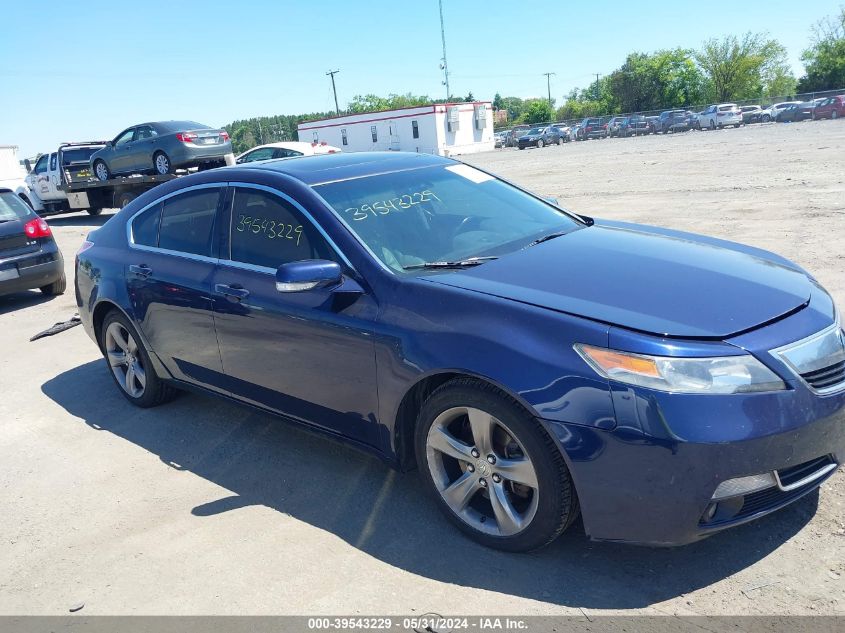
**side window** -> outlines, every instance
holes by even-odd
[[[203,256],[210,256],[212,251],[213,230],[220,192],[216,187],[187,192],[164,201],[161,217],[159,233],[159,248]]]
[[[277,148],[274,153],[272,157],[275,158],[284,158],[301,156],[304,154],[298,151],[284,148]]]
[[[119,146],[124,144],[132,140],[134,135],[135,130],[136,129],[132,128],[125,131],[115,140],[114,145]]]
[[[342,140],[342,144],[343,146],[347,146],[348,144],[347,131],[345,128],[342,128],[341,131]]]
[[[56,170],[57,162],[57,153],[52,153],[50,156],[50,171],[54,171]]]
[[[241,162],[250,162],[269,159],[274,157],[274,153],[272,148],[261,148],[249,153],[241,159]]]
[[[157,132],[153,128],[149,126],[141,126],[136,129],[134,140],[144,140],[152,138],[157,136]]]
[[[419,138],[419,132],[418,121],[416,120],[412,120],[412,136],[415,140]]]
[[[45,173],[47,170],[48,155],[42,155],[38,160],[34,168],[34,171],[36,174]]]
[[[378,139],[377,133],[377,129],[375,125],[371,125],[371,131],[372,143],[376,143]]]
[[[335,259],[333,251],[311,222],[300,213],[292,204],[270,192],[246,188],[237,188],[234,195],[230,231],[231,260],[274,269],[282,264],[307,259]]]
[[[159,229],[162,205],[159,203],[144,212],[135,218],[132,224],[132,240],[135,244],[154,247],[158,245]]]

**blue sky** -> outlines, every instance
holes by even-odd
[[[18,144],[24,157],[53,148],[59,141],[111,138],[124,127],[147,120],[192,119],[214,126],[253,116],[331,110],[333,103],[327,70],[335,69],[341,107],[356,94],[412,93],[445,96],[438,67],[441,51],[437,0],[418,0],[411,2],[318,0],[294,2],[278,0],[203,1],[147,0],[140,2],[46,0],[42,3],[4,2],[0,50],[0,144]],[[545,96],[547,72],[552,72],[552,95],[557,98],[622,64],[627,53],[679,46],[696,48],[705,38],[749,31],[766,31],[786,45],[796,74],[801,74],[800,52],[808,45],[811,25],[837,10],[838,2],[814,0],[760,2],[745,0],[707,2],[597,1],[570,3],[541,0],[526,3],[468,0],[443,0],[452,93],[491,99],[497,90],[504,96]],[[530,17],[520,12],[530,7]]]

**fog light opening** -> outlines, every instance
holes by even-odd
[[[709,505],[705,511],[704,516],[704,522],[710,522],[714,518],[718,509],[718,503],[712,501]]]

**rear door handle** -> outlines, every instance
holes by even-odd
[[[250,293],[245,288],[221,284],[216,284],[214,288],[216,293],[224,296],[228,299],[234,302],[238,302],[248,297]]]
[[[145,279],[151,275],[153,271],[149,266],[141,264],[142,265],[129,265],[129,272],[135,275]]]

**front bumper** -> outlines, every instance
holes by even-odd
[[[776,471],[785,472],[800,465],[827,458],[840,465],[845,459],[845,391],[823,397],[813,393],[799,381],[791,381],[786,391],[730,396],[698,396],[664,393],[618,385],[612,389],[618,424],[612,431],[577,425],[544,421],[566,456],[579,497],[587,532],[592,539],[665,546],[687,544],[725,529],[769,514],[819,487],[832,473],[786,493],[777,488],[749,494],[724,506],[710,518],[705,517],[716,489],[725,480]]]

